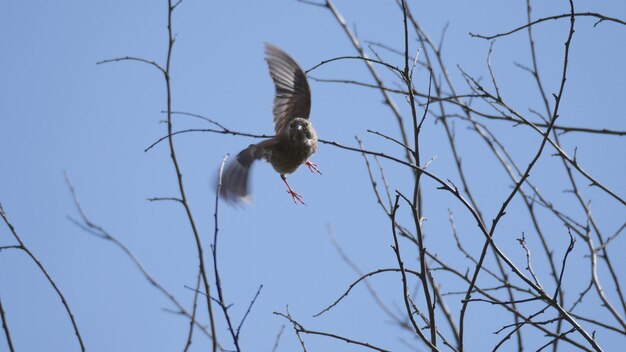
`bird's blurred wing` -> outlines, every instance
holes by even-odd
[[[292,119],[297,117],[308,119],[309,117],[311,105],[311,96],[306,76],[302,70],[293,59],[280,49],[266,42],[265,47],[266,60],[268,64],[271,77],[274,82],[276,89],[273,110],[275,129],[277,135],[286,129]]]
[[[257,144],[253,144],[243,150],[232,160],[226,166],[222,175],[222,184],[220,190],[220,196],[226,201],[233,203],[250,203],[249,176],[252,165],[254,161],[266,158],[266,153],[267,149],[278,143],[276,139],[268,139]]]

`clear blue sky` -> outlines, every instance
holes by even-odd
[[[189,322],[162,310],[174,307],[146,281],[119,249],[78,229],[66,217],[77,216],[62,174],[67,170],[89,217],[124,242],[157,280],[189,308],[194,294],[183,286],[194,286],[197,264],[195,244],[182,208],[173,202],[149,203],[146,198],[177,196],[176,179],[165,143],[146,153],[144,149],[164,134],[165,91],[161,75],[151,67],[136,63],[95,64],[100,60],[129,55],[164,63],[166,51],[166,1],[1,1],[0,5],[0,202],[30,249],[39,257],[68,299],[89,351],[174,351],[183,349]],[[221,207],[220,265],[225,293],[237,322],[261,283],[265,286],[242,332],[242,345],[249,351],[270,350],[284,320],[272,314],[289,306],[292,314],[308,328],[333,332],[376,344],[394,351],[411,351],[401,340],[413,342],[412,337],[389,322],[363,286],[357,287],[343,303],[319,319],[310,317],[337,298],[357,276],[341,259],[330,241],[327,228],[330,224],[338,242],[363,271],[396,266],[389,221],[377,206],[361,155],[322,145],[314,158],[324,175],[313,175],[304,167],[289,177],[291,185],[303,196],[308,206],[294,206],[280,179],[267,164],[256,165],[253,171],[254,204],[244,209]],[[172,64],[173,109],[210,116],[230,128],[246,132],[271,134],[273,88],[263,57],[263,41],[271,42],[291,54],[305,70],[328,58],[356,53],[329,11],[290,0],[264,1],[184,1],[174,13],[174,30],[177,35]],[[594,19],[579,19],[571,50],[570,69],[559,121],[563,125],[626,130],[623,96],[626,79],[626,27],[606,22],[593,28]],[[0,252],[0,295],[6,311],[17,351],[74,351],[79,349],[61,303],[40,273],[22,252],[7,250]],[[467,93],[457,64],[490,87],[486,62],[489,42],[469,37],[468,32],[495,33],[526,22],[525,1],[411,2],[417,19],[436,42],[449,22],[444,44],[445,60],[458,90]],[[398,136],[397,124],[377,91],[345,85],[310,82],[313,102],[311,118],[321,138],[355,146],[354,135],[362,137],[367,148],[402,156],[403,150],[365,131],[371,129]],[[252,140],[243,137],[189,133],[175,139],[189,197],[208,254],[213,228],[214,176],[223,155],[244,149]],[[427,245],[463,271],[471,265],[456,251],[448,222],[448,208],[454,212],[462,241],[475,256],[484,242],[473,221],[453,198],[424,181]],[[460,121],[455,127],[469,181],[487,219],[491,219],[510,191],[511,183],[481,140]],[[603,137],[573,133],[562,136],[564,146],[587,170],[623,197],[626,193],[625,137]],[[491,60],[504,97],[523,114],[543,108],[532,79],[513,63],[531,64],[525,33],[497,40]],[[401,13],[392,1],[336,1],[337,6],[362,39],[403,47]],[[558,91],[567,19],[536,26],[535,36],[547,93]],[[530,178],[553,200],[583,223],[584,215],[566,189],[562,164],[548,147]],[[468,350],[479,351],[501,338],[490,334],[511,320],[495,307],[478,303],[469,307]],[[429,169],[460,185],[443,128],[429,116],[422,131],[422,159],[437,157]],[[525,232],[534,247],[539,244],[519,197],[515,199],[496,236],[499,243],[519,266],[524,268],[524,256],[515,239]],[[541,140],[526,127],[482,120],[492,125],[520,165],[526,166]],[[612,234],[626,219],[625,208],[576,176],[605,234]],[[589,277],[584,243],[579,240],[566,279],[571,288],[565,300],[571,304]],[[344,61],[326,65],[313,72],[314,77],[372,81],[362,62]],[[371,280],[391,308],[402,307],[402,288],[397,276],[391,274]],[[626,19],[626,2],[615,0],[577,4],[577,11],[592,11]],[[391,188],[410,193],[411,172],[384,161]],[[542,216],[558,257],[566,247],[566,229],[545,212]],[[353,347],[322,337],[304,336],[311,351],[354,351]],[[534,18],[568,12],[567,1],[536,3]],[[602,332],[597,337],[608,352],[624,344],[624,336]],[[299,345],[291,327],[286,327],[279,351],[296,351]],[[175,129],[209,127],[198,119],[175,117]],[[626,247],[626,235],[612,244],[616,267],[626,267],[626,260],[617,249]],[[437,271],[444,292],[467,288]],[[207,350],[211,342],[196,331],[192,351]],[[230,346],[221,313],[216,310],[220,343]],[[417,68],[414,83],[422,91],[428,88],[428,74]],[[404,243],[407,266],[417,269],[416,254]],[[0,246],[13,244],[6,227],[0,225]],[[549,288],[551,283],[545,264],[538,258],[539,274]],[[529,332],[527,346],[538,348],[541,335]],[[401,58],[381,49],[386,61],[401,66]],[[408,118],[410,109],[399,95],[394,98]],[[451,310],[458,311],[460,296],[451,296]],[[399,216],[404,223],[411,224],[405,207]],[[395,77],[381,70],[390,87]],[[604,310],[597,316],[610,321]],[[203,307],[199,319],[207,322]],[[0,337],[0,352],[7,348]]]

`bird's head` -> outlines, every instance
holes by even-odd
[[[314,137],[315,133],[311,124],[308,120],[301,118],[295,118],[289,123],[288,133],[289,139],[293,142],[303,142],[311,139]]]

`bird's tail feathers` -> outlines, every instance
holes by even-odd
[[[234,160],[230,161],[224,170],[222,176],[222,183],[220,191],[220,196],[226,201],[234,203],[251,203],[251,197],[249,189],[249,176],[251,167],[254,161],[260,158],[257,145],[253,144],[240,152]]]

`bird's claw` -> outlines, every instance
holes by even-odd
[[[306,205],[302,199],[302,196],[297,193],[291,189],[288,189],[286,192],[291,195],[294,202],[296,204],[301,203],[299,204]]]
[[[284,182],[287,188],[287,193],[291,195],[293,200],[296,205],[299,203],[303,205],[305,205],[304,201],[302,200],[302,196],[295,192],[290,186],[284,174],[281,174],[281,178]]]
[[[308,161],[305,163],[306,165],[312,173],[318,172],[317,173],[321,175],[322,175],[321,171],[319,170],[318,165],[309,161]]]

